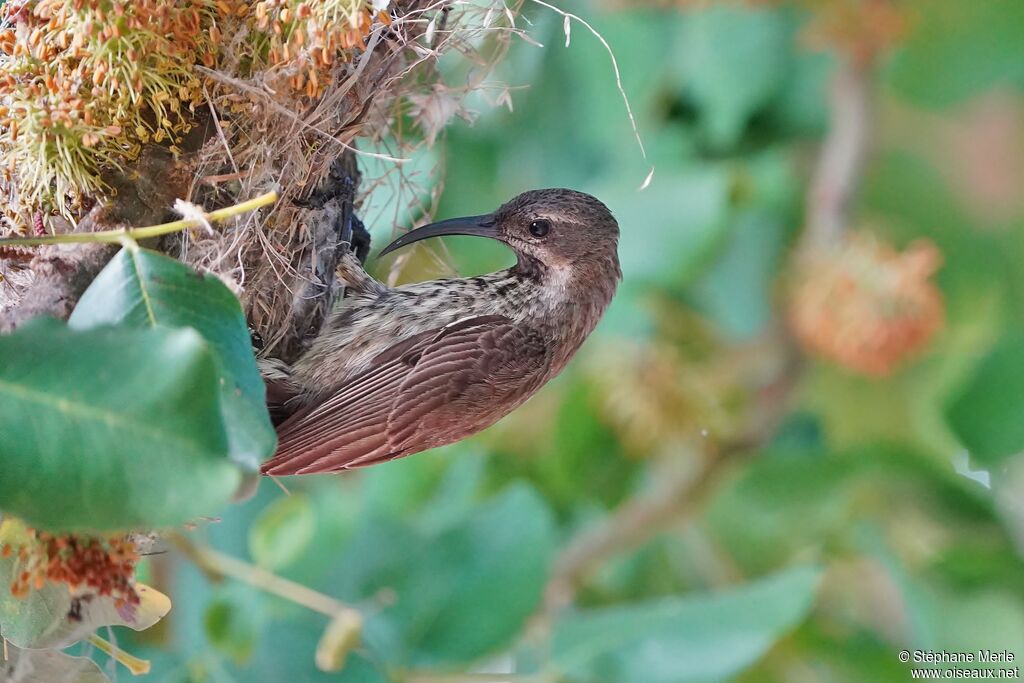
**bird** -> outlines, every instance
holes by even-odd
[[[335,472],[369,466],[459,441],[488,427],[516,409],[565,368],[605,312],[622,277],[618,256],[619,226],[609,209],[593,196],[570,189],[558,188],[526,191],[487,214],[444,220],[408,231],[381,251],[381,256],[421,240],[448,235],[472,235],[501,241],[515,253],[516,263],[508,269],[476,277],[447,278],[390,288],[367,273],[353,254],[342,256],[336,273],[346,289],[306,352],[290,367],[273,366],[265,372],[269,402],[277,420],[278,448],[260,471],[271,476]]]

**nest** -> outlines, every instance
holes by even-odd
[[[404,214],[429,215],[439,187],[435,178],[407,179],[400,163],[433,140],[453,116],[468,116],[462,98],[481,86],[515,32],[512,12],[499,2],[491,6],[424,0],[266,1],[253,3],[237,0],[149,1],[40,0],[5,4],[0,41],[0,146],[9,162],[0,188],[8,197],[3,234],[88,230],[160,220],[178,197],[211,209],[275,189],[281,197],[273,208],[243,217],[215,232],[192,232],[154,245],[202,271],[215,273],[238,293],[265,354],[291,361],[315,332],[335,291],[333,268],[367,193],[381,183],[393,184]],[[0,254],[0,310],[16,308],[43,279],[21,254]],[[460,54],[463,83],[443,84],[436,60],[445,52]],[[360,160],[372,156],[374,169],[362,178]],[[46,149],[44,156],[23,154],[22,149]]]

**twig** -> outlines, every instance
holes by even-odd
[[[123,228],[103,231],[59,234],[42,237],[10,238],[0,239],[0,246],[7,245],[33,246],[49,244],[88,243],[121,243],[127,240],[139,240],[169,234],[204,225],[204,221],[197,217],[183,219],[167,223],[137,228]],[[205,215],[206,222],[214,222],[223,220],[252,211],[275,202],[278,197],[276,192],[271,191],[242,203],[216,210]]]
[[[750,412],[754,418],[743,435],[718,447],[717,452],[700,453],[694,446],[661,468],[654,478],[658,483],[655,491],[640,493],[617,508],[608,518],[579,534],[556,559],[546,591],[542,618],[548,619],[573,600],[577,586],[597,567],[611,558],[636,548],[670,526],[689,516],[701,501],[713,490],[733,462],[754,452],[774,435],[778,424],[786,414],[790,397],[799,377],[800,359],[788,336],[773,332],[765,338],[768,353],[776,353],[780,360],[777,377],[755,393],[761,404]],[[696,463],[687,467],[681,463]]]
[[[689,513],[707,491],[713,489],[723,469],[724,458],[708,462],[694,451],[685,454],[681,453],[652,477],[659,482],[655,491],[643,493],[625,502],[607,519],[580,533],[557,558],[545,592],[545,612],[550,615],[571,603],[578,583],[603,562],[642,544],[675,520]]]
[[[316,612],[334,618],[341,614],[353,615],[361,620],[361,615],[359,611],[331,597],[293,581],[279,576],[261,567],[256,566],[207,547],[195,544],[180,534],[175,534],[169,537],[176,547],[201,569],[215,576],[233,578]]]
[[[399,158],[386,155],[363,151],[303,120],[296,114],[271,99],[268,94],[249,84],[216,71],[202,66],[194,66],[196,70],[222,83],[232,86],[261,98],[265,104],[276,112],[298,124],[303,128],[339,145],[344,149],[361,156],[384,160],[399,164],[408,161],[408,158]]]
[[[807,197],[806,228],[803,237],[803,248],[821,248],[836,244],[840,239],[849,221],[849,213],[853,198],[856,193],[871,143],[872,104],[870,93],[871,62],[840,56],[841,63],[835,74],[830,97],[831,105],[828,133],[822,145]]]
[[[209,109],[216,131],[221,143],[225,149],[226,155],[235,173],[240,175],[240,172],[233,155],[230,146],[224,133],[214,105],[204,82],[203,87],[203,93]]]

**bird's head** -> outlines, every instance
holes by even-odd
[[[617,222],[604,204],[591,195],[567,189],[544,189],[525,192],[505,203],[493,213],[446,220],[424,226],[406,233],[385,248],[381,255],[420,240],[446,235],[472,235],[492,238],[505,243],[517,253],[520,269],[566,274],[600,268],[618,275],[617,245],[619,233]]]

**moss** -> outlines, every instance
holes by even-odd
[[[362,44],[373,23],[372,6],[360,0],[321,2],[266,1],[253,4],[239,0],[39,0],[6,3],[1,10],[6,28],[0,35],[0,147],[8,164],[2,172],[8,193],[7,214],[12,223],[23,230],[37,212],[58,212],[73,220],[86,198],[100,198],[113,192],[103,174],[137,158],[143,144],[157,142],[177,154],[183,136],[194,123],[194,112],[204,102],[203,75],[195,65],[223,70],[233,77],[280,79],[300,97],[315,98],[322,94],[334,63]],[[239,99],[237,108],[244,111],[249,104]]]

